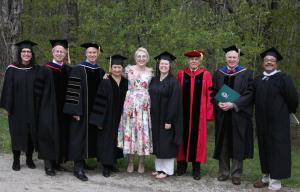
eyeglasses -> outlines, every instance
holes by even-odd
[[[264,59],[263,62],[270,62],[274,63],[278,61],[275,59]]]
[[[29,50],[22,50],[21,53],[27,53],[31,54],[33,52]]]

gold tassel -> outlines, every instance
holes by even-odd
[[[203,53],[200,52],[200,58],[202,62],[203,60]]]
[[[109,68],[109,73],[111,73],[111,65],[112,57],[110,55]]]
[[[68,64],[71,64],[70,54],[69,50],[69,46],[67,50],[68,58]]]
[[[238,49],[238,54],[240,57],[240,49]]]
[[[101,51],[101,47],[99,45],[98,50],[98,57],[100,55]]]

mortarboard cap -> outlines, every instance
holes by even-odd
[[[66,49],[68,49],[68,41],[64,39],[57,39],[53,40],[50,40],[50,42],[53,48],[58,45],[62,46]]]
[[[170,53],[166,51],[165,51],[161,53],[157,56],[153,58],[156,60],[159,60],[164,59],[165,60],[172,61],[176,59],[176,57]]]
[[[84,43],[80,45],[82,47],[88,49],[86,48],[92,47],[96,48],[96,49],[101,51],[102,53],[103,51],[103,50],[101,46],[96,43]]]
[[[230,51],[235,51],[241,56],[242,56],[245,54],[239,51],[241,50],[239,49],[234,45],[228,47],[227,48],[223,48],[223,51],[226,53]]]
[[[203,58],[203,54],[204,55],[207,53],[205,51],[201,50],[191,50],[193,51],[189,51],[185,53],[184,52],[184,56],[189,57],[199,57]]]
[[[29,40],[25,40],[20,42],[19,42],[15,44],[15,45],[21,49],[25,48],[32,49],[33,46],[37,45],[37,44]]]
[[[277,49],[273,47],[271,48],[270,48],[266,50],[260,54],[261,58],[263,58],[267,56],[267,55],[274,56],[277,60],[278,61],[282,60],[283,58],[281,54],[276,50]]]
[[[128,59],[127,58],[121,55],[117,54],[116,54],[114,55],[113,55],[109,57],[106,58],[109,59],[110,59],[110,65],[122,65],[123,67],[124,63],[124,60]]]

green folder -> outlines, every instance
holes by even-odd
[[[233,102],[240,97],[240,94],[234,90],[232,89],[228,86],[224,84],[219,91],[215,96],[214,98],[218,101],[221,102]]]

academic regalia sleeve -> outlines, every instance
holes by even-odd
[[[213,88],[212,75],[208,72],[206,72],[206,81],[207,85],[206,86],[208,89],[206,93],[206,106],[207,104],[206,109],[207,107],[206,113],[206,117],[208,121],[210,121],[214,120],[214,116],[213,103],[213,97],[214,93],[213,92]]]
[[[102,80],[101,84],[100,84],[95,98],[91,115],[89,120],[90,124],[96,125],[96,126],[104,128],[104,122],[106,118],[106,112],[108,108],[108,102],[109,98],[108,90],[109,92],[108,83],[111,81],[108,79],[104,79],[106,80]]]
[[[182,138],[181,140],[182,131],[183,127],[182,126],[181,99],[180,85],[178,81],[175,78],[171,78],[169,83],[169,87],[171,87],[171,93],[169,96],[168,106],[167,113],[166,121],[165,123],[171,124],[175,130],[175,134],[174,141],[178,146],[179,144],[180,146]]]
[[[5,73],[4,83],[3,86],[1,96],[0,107],[4,109],[10,114],[12,113],[13,101],[13,69],[9,67],[8,67]]]
[[[68,79],[65,102],[64,109],[64,113],[71,115],[75,115],[82,116],[84,112],[83,111],[82,95],[83,93],[83,79],[81,75],[81,68],[82,67],[78,66],[74,68],[73,68]]]
[[[234,102],[234,103],[237,107],[238,111],[242,111],[246,113],[250,112],[249,111],[245,111],[243,110],[247,108],[250,107],[248,106],[253,104],[253,89],[254,83],[252,71],[248,71],[248,74],[246,75],[247,81],[246,85],[247,85],[244,90],[244,91],[240,93],[241,96],[235,101]],[[248,114],[251,115],[253,114]]]
[[[285,75],[283,77],[283,84],[282,95],[284,96],[286,103],[287,101],[288,108],[290,113],[296,113],[298,106],[299,102],[298,99],[298,95],[296,89],[292,80],[289,76]]]

